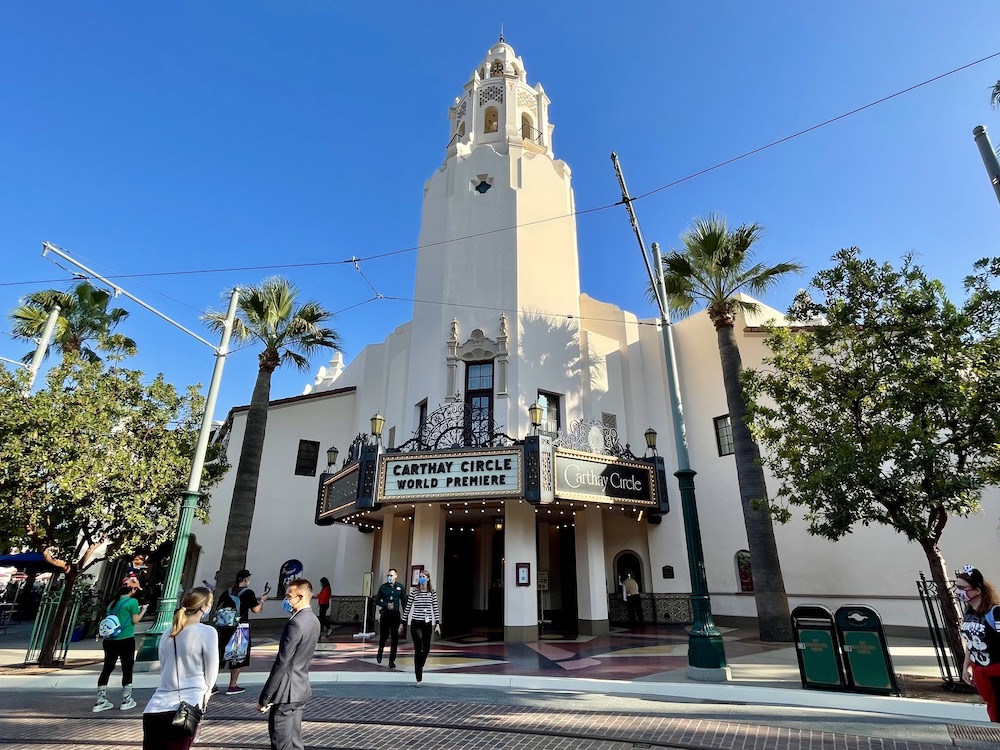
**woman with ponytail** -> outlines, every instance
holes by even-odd
[[[219,669],[218,636],[216,629],[200,622],[212,609],[213,594],[207,587],[195,587],[185,594],[174,616],[171,629],[160,638],[159,655],[161,670],[159,686],[144,709],[143,720],[143,750],[188,750],[196,738],[179,736],[170,724],[182,700],[206,709]]]

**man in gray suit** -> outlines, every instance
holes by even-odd
[[[296,579],[287,584],[286,593],[282,606],[285,611],[292,613],[282,633],[277,656],[258,700],[258,707],[261,713],[269,712],[268,726],[271,750],[303,750],[301,724],[304,705],[312,693],[308,670],[320,633],[319,620],[311,609],[312,587],[308,580]]]

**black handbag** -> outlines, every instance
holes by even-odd
[[[199,706],[190,704],[182,699],[171,721],[171,725],[177,734],[186,737],[194,736],[204,715],[203,709]],[[174,636],[175,664],[175,676],[178,688],[177,692],[180,696],[179,674],[177,652],[176,636]]]

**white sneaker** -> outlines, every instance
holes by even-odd
[[[112,703],[105,698],[99,698],[98,700],[92,709],[92,712],[96,713],[108,710],[114,707]]]
[[[134,708],[137,704],[133,698],[129,697],[128,699],[123,700],[120,706],[120,710],[125,711]]]

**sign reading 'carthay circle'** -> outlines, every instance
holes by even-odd
[[[378,502],[405,501],[410,502],[475,497],[491,497],[520,496],[523,491],[521,448],[516,448],[496,449],[460,450],[443,452],[382,455],[379,476]]]
[[[658,502],[653,465],[619,459],[614,457],[556,449],[555,454],[555,497],[563,499],[573,499],[595,502],[629,504],[639,506],[656,506]]]

